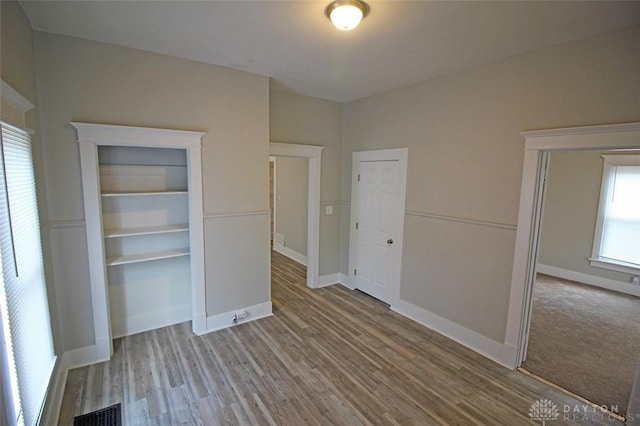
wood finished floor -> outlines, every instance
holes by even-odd
[[[471,425],[504,425],[537,424],[528,417],[530,405],[540,398],[549,399],[559,407],[560,418],[549,424],[619,424],[590,411],[571,420],[564,418],[563,404],[576,405],[576,401],[518,372],[508,370],[432,331],[391,311],[385,306],[364,294],[336,285],[312,291],[305,287],[305,268],[274,252],[272,260],[272,296],[274,316],[201,336],[190,333],[190,322],[114,340],[112,361],[69,371],[59,424],[72,425],[75,416],[121,402],[124,425],[228,424],[253,425],[358,425],[362,424]]]

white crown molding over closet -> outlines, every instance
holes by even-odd
[[[109,359],[112,353],[112,338],[191,319],[194,333],[201,334],[207,331],[205,299],[203,207],[201,156],[201,140],[205,133],[200,132],[71,122],[77,130],[80,152],[95,339],[94,363]],[[121,278],[131,275],[139,278],[135,286],[148,285],[148,303],[152,304],[159,290],[153,286],[154,282],[141,279],[154,268],[158,268],[159,284],[163,284],[169,268],[187,268],[191,290],[185,301],[191,303],[173,302],[185,294],[165,294],[165,303],[179,303],[165,312],[122,318],[111,318],[109,276]],[[153,152],[178,154],[181,162],[165,164],[144,161],[138,166],[135,158],[127,158],[128,149],[150,149],[164,148]],[[114,164],[101,164],[100,152],[113,152],[100,150],[113,150]],[[168,245],[165,250],[156,251],[155,247]],[[135,210],[141,207],[148,208],[146,212]],[[126,294],[135,290],[119,289]],[[122,272],[130,267],[138,269]],[[132,308],[124,306],[116,309]]]

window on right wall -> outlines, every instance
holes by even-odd
[[[603,155],[604,162],[599,205],[592,252],[590,263],[593,266],[633,274],[640,274],[640,154],[633,155]]]

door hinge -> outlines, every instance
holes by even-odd
[[[357,177],[357,181],[360,182],[360,174],[358,174]]]
[[[359,224],[360,223],[356,222],[355,227],[356,230],[358,230],[359,226]]]
[[[357,275],[357,269],[354,269],[354,276]]]

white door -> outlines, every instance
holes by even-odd
[[[390,305],[399,299],[399,292],[405,200],[406,166],[406,149],[359,152],[354,153],[352,197],[353,208],[351,222],[350,275],[352,286]]]

